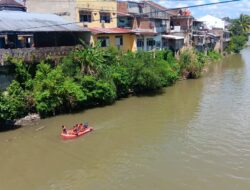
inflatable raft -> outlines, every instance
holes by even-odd
[[[89,127],[85,129],[80,131],[77,133],[74,132],[73,129],[71,129],[67,130],[67,133],[62,132],[61,135],[62,138],[65,139],[73,139],[84,135],[85,134],[90,132],[94,130],[93,129],[92,127]]]

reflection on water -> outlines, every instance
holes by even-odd
[[[0,134],[0,169],[1,189],[50,190],[76,190],[80,189],[103,190],[136,190],[140,189],[147,190],[155,189],[160,190],[170,189],[179,190],[209,190],[214,189],[241,190],[250,189],[250,129],[249,125],[250,119],[247,114],[250,110],[250,69],[249,53],[250,49],[246,49],[239,55],[230,56],[221,63],[211,65],[210,71],[202,79],[196,80],[181,81],[172,87],[166,88],[163,94],[156,96],[132,97],[118,102],[114,105],[85,111],[77,114],[59,116],[43,120],[35,125]],[[59,138],[60,126],[64,124],[69,126],[87,119],[96,131],[81,138],[69,141],[64,141]]]

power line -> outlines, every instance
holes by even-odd
[[[171,8],[165,10],[153,11],[145,13],[138,14],[141,15],[142,15],[154,13],[167,12],[173,10],[177,10],[191,8],[201,7],[214,5],[221,4],[231,3],[233,2],[242,1],[240,0],[230,0],[226,1],[223,1],[211,3],[200,4],[198,5],[185,6],[181,7]],[[39,28],[47,27],[58,26],[68,25],[75,24],[83,23],[84,22],[76,21],[74,22],[70,22],[62,24],[45,25],[43,26],[35,27],[31,27],[20,29],[18,30],[25,30]],[[101,19],[96,19],[98,20],[92,20],[92,22],[101,21]],[[115,17],[111,18],[113,19],[117,19],[119,17],[117,16]],[[102,11],[102,9],[99,10]]]

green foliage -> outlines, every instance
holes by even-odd
[[[219,60],[223,57],[222,56],[219,52],[213,51],[208,51],[207,55],[209,59],[213,61]]]
[[[121,65],[117,65],[112,68],[112,75],[113,81],[116,87],[116,93],[119,98],[122,97],[124,97],[128,95],[130,91],[131,87],[132,80],[131,75],[129,72],[128,68],[125,67]]]
[[[0,121],[6,120],[10,120],[22,117],[23,115],[27,114],[24,92],[21,86],[18,82],[14,80],[10,85],[5,92],[0,94]]]
[[[231,52],[238,53],[244,48],[246,43],[248,39],[246,35],[238,35],[240,36],[235,36],[231,37],[231,41],[229,42],[229,46],[227,50],[227,51]]]
[[[9,61],[10,63],[15,65],[15,78],[20,84],[24,89],[27,84],[29,86],[30,83],[28,82],[31,78],[31,74],[29,72],[28,64],[25,64],[23,60],[14,58],[10,58]]]
[[[239,18],[230,20],[230,22],[231,24],[229,29],[232,35],[232,36],[236,36],[240,35],[245,34],[249,31],[250,27],[250,16],[243,14],[241,14]]]
[[[97,75],[100,70],[101,70],[102,64],[104,61],[104,53],[99,46],[93,46],[95,47],[87,46],[85,47],[81,47],[73,51],[72,54],[74,62],[80,66],[82,75],[83,74],[90,75]]]
[[[146,91],[153,91],[158,90],[164,87],[172,84],[176,81],[177,77],[177,72],[171,66],[168,62],[163,59],[164,58],[164,54],[156,53],[156,56],[154,53],[146,52],[140,52],[135,55],[134,61],[135,61],[134,65],[131,70],[132,70],[131,75],[132,73],[132,86],[134,91],[138,93],[140,93]]]
[[[232,36],[228,47],[227,46],[227,51],[230,52],[239,53],[245,46],[248,40],[248,36],[247,32],[249,31],[250,27],[250,16],[242,14],[241,14],[239,18],[232,21],[230,28],[231,36]]]
[[[35,72],[31,71],[27,64],[19,60],[11,60],[15,65],[15,72],[17,81],[13,81],[5,93],[0,94],[0,120],[14,119],[22,116],[31,111],[38,112],[40,115],[45,116],[82,109],[91,106],[112,104],[118,98],[125,97],[130,93],[141,93],[151,91],[156,91],[173,84],[183,72],[188,72],[190,78],[196,78],[200,76],[201,70],[207,59],[204,54],[198,54],[193,50],[185,50],[181,53],[179,61],[174,57],[172,52],[168,51],[144,52],[123,52],[114,48],[104,50],[99,48],[99,46],[95,47],[86,46],[77,49],[69,55],[61,60],[61,64],[53,65],[52,62],[43,61],[35,67]],[[213,52],[210,57],[217,58]]]
[[[88,102],[87,100],[86,104],[88,105],[92,105],[101,104],[101,105],[105,104],[109,104],[113,103],[116,97],[115,88],[114,84],[108,82],[103,80],[98,79],[93,76],[84,76],[81,80],[81,84],[82,88],[84,88],[86,92]]]
[[[75,108],[78,104],[82,104],[87,98],[85,94],[80,85],[76,83],[71,79],[65,76],[61,67],[59,66],[53,69],[49,65],[45,63],[38,64],[38,69],[36,75],[34,79],[34,96],[36,108],[39,113],[43,115],[47,115],[59,113],[67,110],[71,110]]]
[[[203,52],[196,52],[198,61],[200,64],[205,65],[207,63],[208,59],[209,56],[207,55]]]
[[[73,78],[77,76],[77,75],[81,75],[81,68],[77,61],[76,63],[74,60],[74,56],[72,52],[71,54],[63,58],[60,65],[64,74],[68,76]]]
[[[196,78],[200,77],[204,63],[203,59],[201,63],[199,60],[197,54],[194,50],[195,49],[187,48],[183,48],[180,54],[179,62],[182,75],[187,78]]]

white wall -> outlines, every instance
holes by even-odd
[[[198,21],[201,21],[205,23],[209,29],[216,28],[220,28],[225,29],[225,21],[223,21],[223,20],[216,17],[210,15],[206,15],[206,16],[199,18]]]

